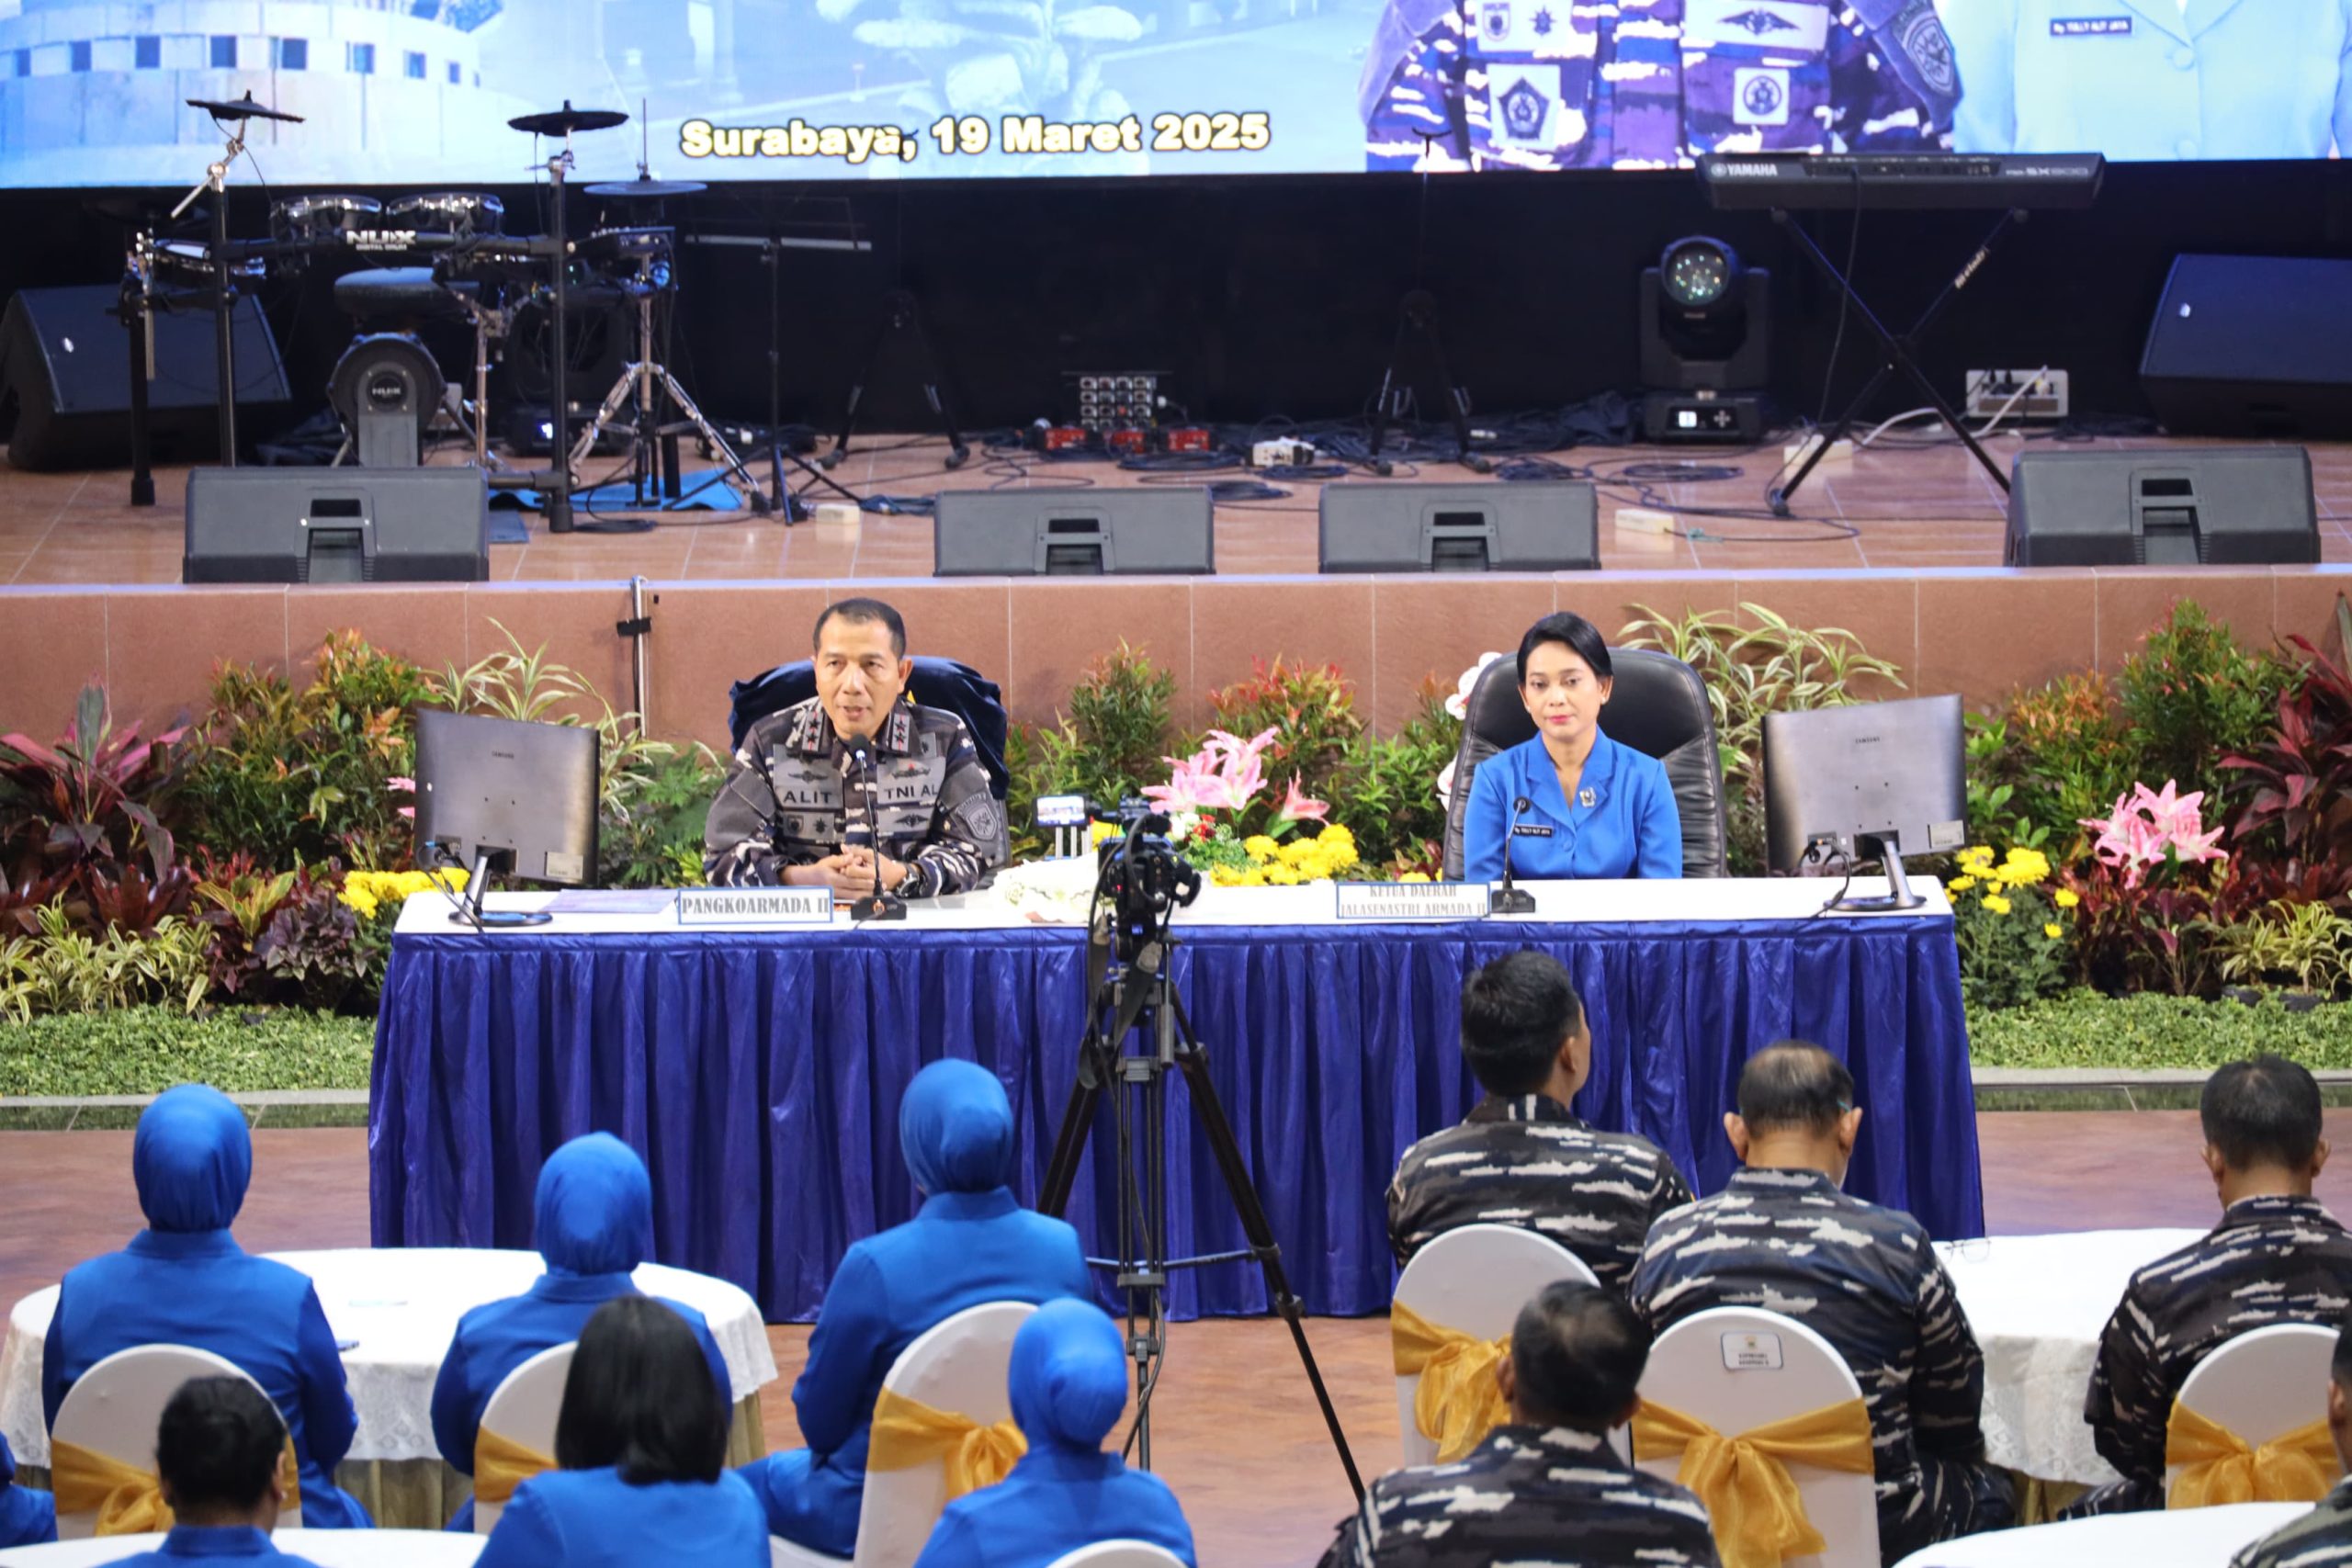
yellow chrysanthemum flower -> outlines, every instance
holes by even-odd
[[[2081,900],[2079,895],[2073,890],[2061,888],[2052,895],[2052,900],[2060,909],[2072,909],[2079,906]]]
[[[1253,861],[1264,862],[1276,856],[1280,852],[1280,845],[1270,836],[1260,834],[1251,836],[1244,840],[1243,849]]]
[[[1397,877],[1397,882],[1425,884],[1429,883],[1432,880],[1427,874],[1419,872],[1405,872]]]
[[[1089,833],[1089,847],[1096,847],[1107,840],[1123,836],[1123,829],[1116,821],[1097,820],[1091,824]]]
[[[2063,928],[2055,922],[2050,922],[2044,924],[2043,932],[2046,937],[2053,941],[2060,940],[2063,936]]]
[[[2005,916],[2012,912],[2012,905],[2008,899],[1996,894],[1988,894],[1982,900],[1983,907],[1994,914]]]
[[[1953,896],[1966,895],[1977,886],[1976,878],[1964,874],[1954,878],[1947,884],[1947,891]]]

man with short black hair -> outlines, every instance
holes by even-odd
[[[308,1561],[277,1551],[269,1537],[288,1499],[283,1462],[288,1442],[286,1428],[271,1401],[244,1377],[220,1376],[196,1379],[184,1383],[165,1404],[159,1424],[154,1453],[163,1500],[174,1510],[175,1523],[158,1551],[120,1560],[126,1568],[158,1568],[198,1559],[269,1562],[287,1568],[312,1568]]]
[[[1723,1306],[1759,1307],[1789,1316],[1818,1332],[1844,1359],[1862,1390],[1873,1433],[1881,1554],[1890,1563],[1938,1541],[2012,1524],[2015,1503],[2007,1475],[1985,1461],[1979,1419],[1984,1392],[1983,1356],[1925,1229],[1910,1215],[1848,1196],[1840,1190],[1862,1119],[1848,1068],[1818,1045],[1789,1040],[1748,1059],[1724,1130],[1743,1164],[1723,1192],[1668,1215],[1653,1232],[1634,1277],[1630,1299],[1657,1333],[1703,1310]]]
[[[849,598],[827,606],[811,634],[816,695],[751,725],[707,818],[704,874],[712,885],[826,886],[846,902],[881,890],[911,898],[969,891],[984,885],[1000,856],[1006,825],[970,735],[957,715],[901,701],[913,670],[902,619],[892,606],[871,598]]]
[[[1497,1562],[1537,1562],[1560,1567],[1711,1568],[1719,1562],[1706,1511],[1692,1494],[1674,1483],[1634,1469],[1608,1444],[1607,1434],[1631,1418],[1651,1344],[1650,1330],[1613,1291],[1565,1280],[1546,1287],[1518,1314],[1509,1355],[1495,1369],[1511,1418],[1459,1462],[1395,1471],[1376,1481],[1322,1559],[1322,1568],[1482,1568]]]
[[[1690,1190],[1665,1154],[1635,1134],[1598,1131],[1574,1115],[1569,1105],[1590,1074],[1593,1038],[1566,970],[1549,955],[1528,949],[1498,958],[1473,974],[1464,985],[1461,1005],[1462,1053],[1487,1095],[1461,1123],[1416,1143],[1402,1158],[1387,1196],[1389,1235],[1400,1265],[1439,1233],[1475,1224],[1504,1224],[1532,1230],[1562,1244],[1586,1263],[1603,1284],[1622,1292],[1657,1218],[1691,1201]]]
[[[2231,1568],[2352,1568],[2352,1476],[2346,1476],[2312,1511],[2244,1550],[2233,1561]],[[2352,1316],[2339,1325],[2325,1404],[2326,1416],[2339,1465],[2352,1472]]]
[[[2195,1365],[2225,1340],[2255,1328],[2280,1323],[2335,1324],[2352,1304],[2352,1238],[2313,1195],[2313,1184],[2328,1156],[2319,1089],[2308,1070],[2290,1060],[2267,1054],[2221,1066],[2210,1077],[2201,1095],[2202,1156],[2223,1211],[2221,1224],[2199,1241],[2135,1272],[2104,1332],[2084,1411],[2098,1450],[2124,1478],[2086,1495],[2067,1511],[2074,1516],[2163,1507],[2167,1424],[2179,1389]]]

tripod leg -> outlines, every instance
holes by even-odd
[[[1492,466],[1487,458],[1473,452],[1467,415],[1468,400],[1466,391],[1453,379],[1435,321],[1433,297],[1422,296],[1426,302],[1414,321],[1435,374],[1457,445],[1458,462],[1475,472],[1487,472]]]
[[[951,405],[945,394],[944,373],[913,295],[907,294],[904,305],[904,323],[912,333],[921,359],[923,390],[929,406],[939,418],[951,446],[951,455],[945,466],[951,469],[961,466],[968,458],[968,449],[960,434]]]
[[[1066,1105],[1036,1204],[1037,1212],[1058,1218],[1065,1213],[1104,1086],[1098,1066],[1099,1043],[1091,1037],[1080,1045],[1078,1077]]]
[[[683,389],[672,373],[663,366],[654,369],[671,400],[707,443],[721,464],[725,481],[756,512],[767,510],[756,479],[744,461]]]
[[[851,387],[842,414],[839,434],[834,446],[819,458],[820,465],[828,469],[833,468],[847,452],[865,389],[892,334],[903,322],[899,302],[904,296],[895,293],[886,300],[886,313],[878,325],[868,352]]]

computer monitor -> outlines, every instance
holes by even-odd
[[[599,735],[593,728],[514,720],[426,709],[418,714],[416,746],[416,860],[427,869],[456,864],[469,868],[469,897],[451,919],[477,926],[543,924],[546,915],[481,909],[481,896],[490,872],[508,872],[536,883],[586,886],[594,881],[598,857]]]
[[[1962,706],[1958,694],[1767,715],[1763,724],[1763,769],[1768,824],[1768,863],[1774,872],[1793,872],[1816,845],[1854,862],[1880,859],[1893,885],[1889,897],[1842,899],[1837,907],[1850,909],[1917,908],[1922,901],[1909,889],[1901,857],[1959,850],[1966,841],[1966,803]]]

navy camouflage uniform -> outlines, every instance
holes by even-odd
[[[989,777],[960,717],[943,710],[897,703],[873,739],[874,777],[855,764],[818,699],[812,698],[761,719],[746,734],[706,821],[706,880],[717,886],[775,885],[787,867],[810,864],[852,845],[872,845],[910,869],[898,892],[910,898],[970,891],[985,885],[1002,852],[1004,817],[991,793]]]
[[[1402,1469],[1379,1478],[1368,1491],[1358,1514],[1344,1522],[1319,1568],[1487,1568],[1497,1563],[1541,1564],[1547,1568],[1713,1568],[1719,1561],[1704,1507],[1691,1493],[1672,1482],[1633,1468],[1600,1438],[1572,1429],[1511,1425],[1497,1428],[1481,1446],[1455,1463]]]
[[[1983,1357],[1948,1277],[1923,1227],[1910,1215],[1844,1194],[1825,1174],[1813,1170],[1750,1168],[1735,1173],[1724,1191],[1667,1216],[1654,1231],[1634,1274],[1630,1301],[1657,1333],[1705,1309],[1737,1305],[1776,1312],[1812,1327],[1842,1355],[1862,1391],[1872,1427],[1882,1557],[1890,1563],[1935,1542],[2014,1523],[2014,1495],[2007,1476],[1985,1461],[1979,1421],[1984,1394]]]
[[[1663,1152],[1637,1135],[1600,1131],[1577,1118],[1567,1107],[1541,1093],[1483,1100],[1461,1123],[1417,1142],[1401,1159],[1387,1195],[1388,1234],[1400,1266],[1436,1235],[1475,1224],[1503,1224],[1535,1231],[1565,1246],[1590,1268],[1601,1284],[1623,1293],[1657,1218],[1692,1201],[1691,1191]]]
[[[1675,168],[1708,152],[1949,149],[1962,85],[1933,0],[1389,0],[1368,52],[1358,99],[1372,168]]]
[[[2346,1479],[2328,1494],[2308,1513],[2238,1552],[2230,1568],[2352,1568],[2352,1479]]]
[[[2084,1411],[2098,1451],[2124,1478],[2079,1498],[2066,1512],[2083,1515],[2163,1507],[2167,1425],[2177,1393],[2197,1363],[2226,1340],[2256,1328],[2280,1323],[2307,1323],[2335,1328],[2352,1303],[2352,1237],[2314,1198],[2278,1195],[2248,1198],[2228,1207],[2219,1226],[2193,1245],[2137,1270],[2104,1331]]]

